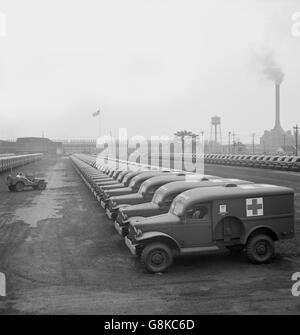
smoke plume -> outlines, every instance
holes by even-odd
[[[284,77],[284,73],[282,69],[277,60],[275,53],[273,49],[269,49],[267,50],[263,50],[265,51],[259,53],[254,57],[254,61],[260,73],[266,78],[276,83],[276,84],[280,84],[283,81]]]

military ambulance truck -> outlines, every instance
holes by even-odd
[[[104,185],[114,185],[119,183],[119,180],[122,180],[125,175],[131,171],[118,170],[115,170],[112,176],[113,177],[96,179],[94,181],[95,190],[98,192],[99,191],[101,186]]]
[[[124,176],[122,180],[119,180],[119,183],[112,185],[101,185],[99,188],[98,192],[101,200],[103,199],[102,203],[101,201],[101,205],[104,209],[105,207],[105,201],[109,198],[111,189],[112,190],[119,189],[121,188],[128,187],[132,179],[136,176],[144,172],[150,171],[148,170],[137,170],[135,171],[130,171]]]
[[[96,190],[98,186],[105,182],[111,182],[117,179],[118,175],[122,172],[121,171],[113,169],[112,168],[107,176],[106,174],[100,175],[99,173],[95,175],[90,173],[88,175],[88,179],[92,187]]]
[[[204,192],[194,189],[183,192],[175,198],[168,213],[147,218],[140,221],[129,223],[128,234],[125,238],[125,242],[132,253],[139,256],[142,264],[149,273],[165,272],[171,265],[175,256],[213,250],[225,247],[236,251],[245,249],[245,253],[250,262],[258,264],[269,262],[274,254],[274,241],[289,239],[294,236],[294,191],[289,188],[265,184],[256,184],[236,185],[232,184],[228,186],[207,187]]]
[[[203,188],[202,192],[205,192],[205,188],[223,185],[228,185],[231,183],[238,184],[249,184],[253,182],[244,180],[229,178],[220,178],[218,179],[214,178],[210,179],[204,178],[201,180],[195,180],[175,181],[161,186],[155,193],[152,199],[152,201],[120,208],[115,223],[115,228],[120,235],[124,237],[128,234],[128,225],[131,220],[142,220],[143,218],[163,214],[169,211],[171,204],[175,197],[181,193],[190,189],[199,188]],[[200,189],[197,191],[201,192]]]
[[[172,173],[169,171],[147,171],[138,174],[133,177],[127,187],[122,187],[114,189],[104,191],[102,198],[100,202],[102,207],[106,210],[109,201],[111,197],[128,194],[139,192],[138,191],[142,183],[146,180],[152,177],[168,173]]]
[[[119,184],[123,181],[124,177],[129,173],[133,171],[130,170],[122,170],[117,176],[114,180],[108,180],[101,182],[102,183],[98,185],[100,186],[107,186]]]

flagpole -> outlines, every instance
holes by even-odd
[[[99,108],[99,139],[101,136],[101,112]]]

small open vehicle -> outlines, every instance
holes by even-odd
[[[10,191],[15,191],[20,192],[24,190],[26,188],[30,187],[36,190],[43,190],[47,187],[47,182],[43,179],[34,177],[34,176],[25,175],[21,172],[18,172],[15,176],[11,175],[11,174],[7,176],[7,180],[6,183]]]

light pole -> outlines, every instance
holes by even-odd
[[[295,127],[293,127],[295,130],[295,142],[296,152],[296,156],[298,156],[298,142],[299,128],[297,124]]]
[[[201,134],[202,144],[204,144],[204,131],[201,131],[200,134]]]
[[[202,148],[202,152],[203,154],[205,150],[204,137],[204,131],[203,130],[199,133],[201,134],[201,139],[202,143],[201,144]]]
[[[228,132],[228,152],[230,155],[231,147],[230,149],[231,141],[231,132]]]
[[[235,139],[236,134],[233,132],[231,133],[232,137],[233,149],[233,153],[236,154],[236,137]]]
[[[255,153],[255,142],[254,144],[255,140],[255,133],[253,133],[252,136],[252,150],[253,156]]]
[[[283,134],[283,148],[285,154],[286,148],[286,134]]]

